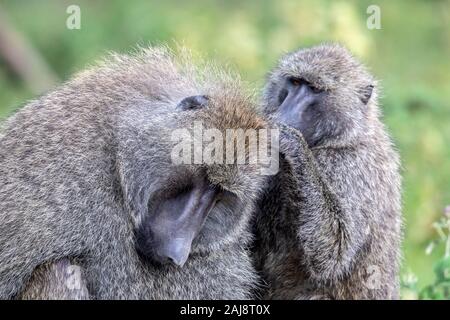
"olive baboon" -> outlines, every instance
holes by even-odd
[[[187,54],[175,55],[165,48],[141,49],[134,55],[114,55],[99,66],[83,72],[56,90],[30,103],[6,121],[0,139],[0,299],[19,297],[23,291],[26,298],[55,297],[58,293],[48,293],[42,286],[53,287],[41,279],[46,277],[61,282],[54,270],[73,260],[81,267],[90,299],[248,299],[258,280],[248,252],[250,214],[254,209],[254,203],[265,179],[260,173],[258,164],[174,164],[170,156],[175,144],[170,134],[180,128],[192,129],[194,121],[200,121],[205,128],[214,128],[222,132],[229,128],[258,129],[266,125],[253,108],[252,96],[241,90],[238,77],[208,64],[194,67]],[[37,267],[37,271],[30,283],[29,279]],[[87,293],[82,290],[81,295],[86,299]]]
[[[271,178],[268,186],[258,204],[257,216],[255,220],[256,239],[254,248],[256,266],[267,283],[266,297],[274,299],[309,299],[320,298],[343,299],[381,299],[398,298],[399,280],[398,276],[401,234],[401,198],[400,191],[399,158],[381,121],[377,100],[376,82],[363,66],[343,47],[336,45],[323,45],[297,51],[283,57],[270,76],[264,92],[264,112],[281,126],[280,151],[282,155],[279,173]]]

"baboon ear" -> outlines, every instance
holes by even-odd
[[[359,95],[360,99],[364,105],[366,105],[370,99],[372,95],[374,87],[374,85],[370,84],[372,85],[368,85],[359,90]]]
[[[152,171],[150,167],[138,159],[139,155],[134,158],[124,156],[117,165],[123,195],[125,199],[127,208],[130,210],[135,217],[146,217],[148,210],[148,206],[151,184],[151,178],[148,173]],[[151,163],[147,157],[147,162]]]
[[[207,106],[209,99],[209,97],[205,95],[196,95],[198,96],[193,96],[187,97],[180,101],[178,105],[177,106],[178,109],[185,110],[190,110],[199,109]]]
[[[119,140],[117,148],[116,163],[116,170],[126,206],[130,211],[134,217],[146,217],[148,210],[148,203],[150,195],[152,178],[150,173],[154,172],[152,157],[156,156],[151,144],[143,142],[152,140],[146,137],[144,133],[140,132],[140,136],[129,130],[125,130],[118,133]],[[130,123],[130,127],[134,128],[138,126],[133,123],[134,127]]]

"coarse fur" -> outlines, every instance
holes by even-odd
[[[191,56],[182,48],[177,55],[165,48],[139,49],[134,55],[114,54],[99,65],[81,73],[57,89],[28,104],[5,122],[0,139],[0,299],[24,297],[43,298],[55,296],[50,292],[42,293],[42,277],[54,277],[47,273],[49,264],[68,259],[80,267],[91,299],[248,299],[258,280],[247,249],[251,234],[249,230],[250,215],[264,180],[256,165],[173,165],[170,155],[175,143],[170,135],[177,128],[191,129],[194,121],[202,121],[204,128],[215,128],[223,132],[229,128],[260,129],[266,124],[254,111],[252,95],[242,90],[238,76],[208,63],[193,65]],[[149,200],[169,194],[188,184],[199,170],[205,171],[209,182],[235,195],[233,200],[219,202],[210,213],[198,237],[194,240],[189,258],[182,268],[171,265],[158,266],[146,263],[136,252],[134,233],[148,213]],[[197,110],[179,110],[176,105],[187,96],[208,95],[208,107]]]
[[[399,295],[399,272],[401,233],[401,179],[399,173],[399,158],[382,122],[377,100],[377,83],[365,68],[342,45],[326,44],[290,53],[283,57],[270,75],[264,92],[263,111],[270,117],[275,114],[280,103],[279,96],[285,79],[291,77],[303,80],[324,96],[322,105],[313,105],[309,110],[308,142],[299,131],[281,124],[280,151],[283,155],[280,172],[273,177],[259,202],[255,224],[256,241],[254,247],[256,265],[268,285],[263,294],[266,298],[275,299],[397,299]]]

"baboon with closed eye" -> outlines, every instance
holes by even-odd
[[[377,100],[377,83],[361,64],[343,47],[336,45],[322,45],[286,54],[270,75],[264,93],[264,112],[280,125],[280,151],[282,158],[279,173],[271,178],[269,185],[259,203],[255,226],[257,240],[254,247],[256,266],[267,283],[266,299],[394,299],[399,297],[399,268],[401,233],[401,198],[400,191],[399,158],[381,121]]]
[[[178,141],[171,140],[171,133],[180,128],[192,129],[194,121],[200,121],[205,128],[214,128],[222,132],[229,128],[260,129],[266,124],[253,110],[251,95],[242,91],[237,77],[208,64],[194,67],[184,53],[177,56],[163,48],[141,49],[136,55],[114,55],[99,66],[83,72],[59,88],[30,103],[6,121],[0,139],[0,298],[33,298],[154,299],[248,299],[258,280],[248,252],[250,214],[264,179],[257,164],[175,164],[171,159],[171,152]],[[80,285],[72,295],[59,286],[69,277],[65,270],[72,262],[81,267]]]

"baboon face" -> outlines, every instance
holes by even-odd
[[[256,191],[262,184],[262,179],[254,168],[246,166],[219,164],[210,165],[202,164],[173,164],[170,159],[172,144],[169,132],[177,128],[190,127],[194,121],[201,121],[207,126],[214,127],[224,132],[226,128],[223,124],[224,114],[235,108],[241,109],[239,102],[228,99],[222,101],[206,95],[185,97],[165,115],[164,121],[151,125],[153,133],[141,134],[141,138],[146,136],[159,138],[153,145],[152,154],[149,165],[145,165],[141,176],[134,178],[144,184],[137,187],[138,198],[143,204],[142,208],[137,207],[138,217],[136,224],[136,247],[141,256],[149,262],[159,265],[168,263],[183,266],[191,253],[196,252],[215,250],[237,237],[249,218],[250,209],[256,197]],[[250,124],[237,121],[233,125],[244,128]],[[133,156],[142,160],[146,156],[140,157],[135,152]],[[128,151],[132,147],[128,144]],[[143,178],[149,172],[148,176]]]
[[[359,63],[343,47],[334,46],[321,46],[295,52],[284,57],[271,76],[265,92],[266,106],[265,112],[273,117],[275,121],[281,122],[300,130],[309,145],[314,147],[327,139],[343,135],[363,125],[367,117],[367,105],[371,97],[375,82]]]
[[[238,221],[224,221],[223,211],[227,209],[233,214],[239,203],[236,195],[223,189],[219,186],[210,182],[205,172],[200,169],[195,171],[179,168],[174,175],[169,175],[165,185],[151,193],[148,205],[148,213],[137,230],[136,237],[136,245],[139,252],[152,261],[162,264],[170,262],[181,267],[186,261],[191,251],[194,240],[198,246],[200,233],[214,243],[218,240],[210,236],[220,236],[220,229],[213,234],[207,235],[214,230],[203,231],[204,227],[211,229],[215,217],[224,222],[234,223]],[[235,220],[239,220],[239,216],[234,216]],[[225,225],[221,228],[233,227]]]
[[[278,108],[274,113],[274,117],[276,121],[286,124],[299,130],[308,142],[309,143],[313,143],[313,139],[316,129],[314,125],[324,116],[320,114],[324,112],[325,96],[326,95],[324,91],[316,87],[303,78],[299,77],[286,77],[283,81],[283,83],[278,94]]]

